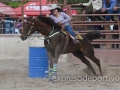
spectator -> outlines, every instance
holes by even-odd
[[[90,6],[92,3],[93,9],[87,12],[86,12],[86,14],[100,14],[100,11],[102,9],[102,0],[89,0],[89,2],[88,3],[80,3],[78,5],[80,5],[80,6]],[[93,17],[93,16],[88,16],[92,21],[96,21],[96,19],[98,19],[98,20],[102,20],[101,17],[98,16],[95,16]],[[94,18],[94,17],[96,17]],[[97,18],[95,19],[95,18]]]
[[[73,15],[77,15],[77,11],[75,10],[71,10],[71,14]],[[66,5],[63,9],[64,12],[67,13],[67,8]]]
[[[14,23],[13,19],[11,19],[9,15],[5,15],[5,19],[2,19],[3,24],[5,27],[5,34],[14,34]]]
[[[1,21],[4,19],[2,14],[0,12],[0,34],[5,34],[5,26],[3,22]]]
[[[16,34],[20,34],[20,33],[22,29],[22,18],[20,18],[18,22],[15,26],[15,32]],[[26,21],[27,17],[27,15],[24,15],[24,21]]]
[[[120,0],[116,0],[115,5],[115,7],[113,9],[113,13],[117,13],[120,14]],[[119,18],[120,21],[120,16],[118,16]]]
[[[103,8],[101,10],[102,14],[112,14],[113,13],[113,9],[115,5],[115,0],[103,0]],[[111,17],[112,20],[114,21],[113,15],[112,17],[111,16],[103,16],[104,17],[105,17],[104,21],[105,20],[109,21],[110,20],[110,17]]]

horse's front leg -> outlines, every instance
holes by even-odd
[[[53,48],[45,41],[44,42],[45,46],[47,51],[47,53],[49,60],[49,81],[54,81],[52,80],[53,72],[53,60],[55,55],[54,52]]]
[[[54,56],[52,52],[51,51],[47,51],[48,56],[49,60],[49,67],[50,65],[49,72],[49,81],[54,81],[52,80],[53,72],[53,62]]]
[[[60,45],[56,46],[55,51],[55,57],[53,61],[53,75],[57,76],[57,65],[59,57],[61,53],[61,49],[62,50],[60,46],[58,46]]]

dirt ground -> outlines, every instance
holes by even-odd
[[[114,80],[108,79],[110,80],[105,79],[104,81],[101,79],[95,79],[95,78],[90,80],[80,79],[81,78],[75,80],[69,79],[70,80],[65,79],[65,78],[58,81],[56,81],[53,83],[49,82],[47,78],[29,78],[28,75],[28,60],[22,59],[24,60],[0,60],[0,90],[120,90],[120,66],[110,66],[106,64],[108,62],[103,61],[101,62],[104,76],[110,76],[114,78]],[[58,64],[58,76],[68,76],[75,77],[73,76],[80,77],[85,77],[85,75],[88,74],[88,76],[93,77],[92,73],[91,72],[87,67],[87,66],[83,64],[77,65],[72,64],[72,62],[68,60],[65,59],[67,58],[60,58]],[[92,63],[93,66],[97,72],[97,74],[99,74],[98,69],[94,63]]]

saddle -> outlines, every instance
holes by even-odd
[[[75,31],[76,38],[79,40],[82,40],[83,39],[81,35],[80,35],[78,31]],[[73,36],[69,34],[69,33],[62,29],[62,31],[65,35],[69,35],[72,40],[72,38]]]
[[[67,47],[69,40],[69,36],[72,40],[73,38],[73,36],[71,35],[66,31],[62,29],[62,31],[61,29],[62,33],[66,35],[66,42],[64,46],[61,54],[63,54],[65,51]],[[76,37],[78,40],[82,40],[83,39],[82,36],[80,36],[79,32],[74,32],[76,33]]]
[[[72,40],[73,38],[73,36],[71,35],[66,31],[62,29],[62,31],[61,29],[62,33],[66,35],[66,42],[63,48],[62,53],[63,55],[64,53],[67,48],[67,47],[69,40],[69,36]],[[79,33],[76,33],[76,37],[78,40],[82,40],[83,39],[82,36],[81,37]]]

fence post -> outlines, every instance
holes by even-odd
[[[67,3],[67,0],[64,0],[64,5],[68,4]]]
[[[24,16],[24,0],[22,0],[21,4],[22,4],[21,8],[22,16],[22,31],[20,32],[23,32],[23,28]]]
[[[110,30],[110,25],[104,25],[104,29],[106,30]],[[106,48],[108,49],[112,48],[112,44],[106,44]],[[112,35],[106,35],[106,39],[112,39]]]
[[[119,24],[120,20],[118,18],[118,24],[119,36],[119,40],[120,38],[120,22]]]

